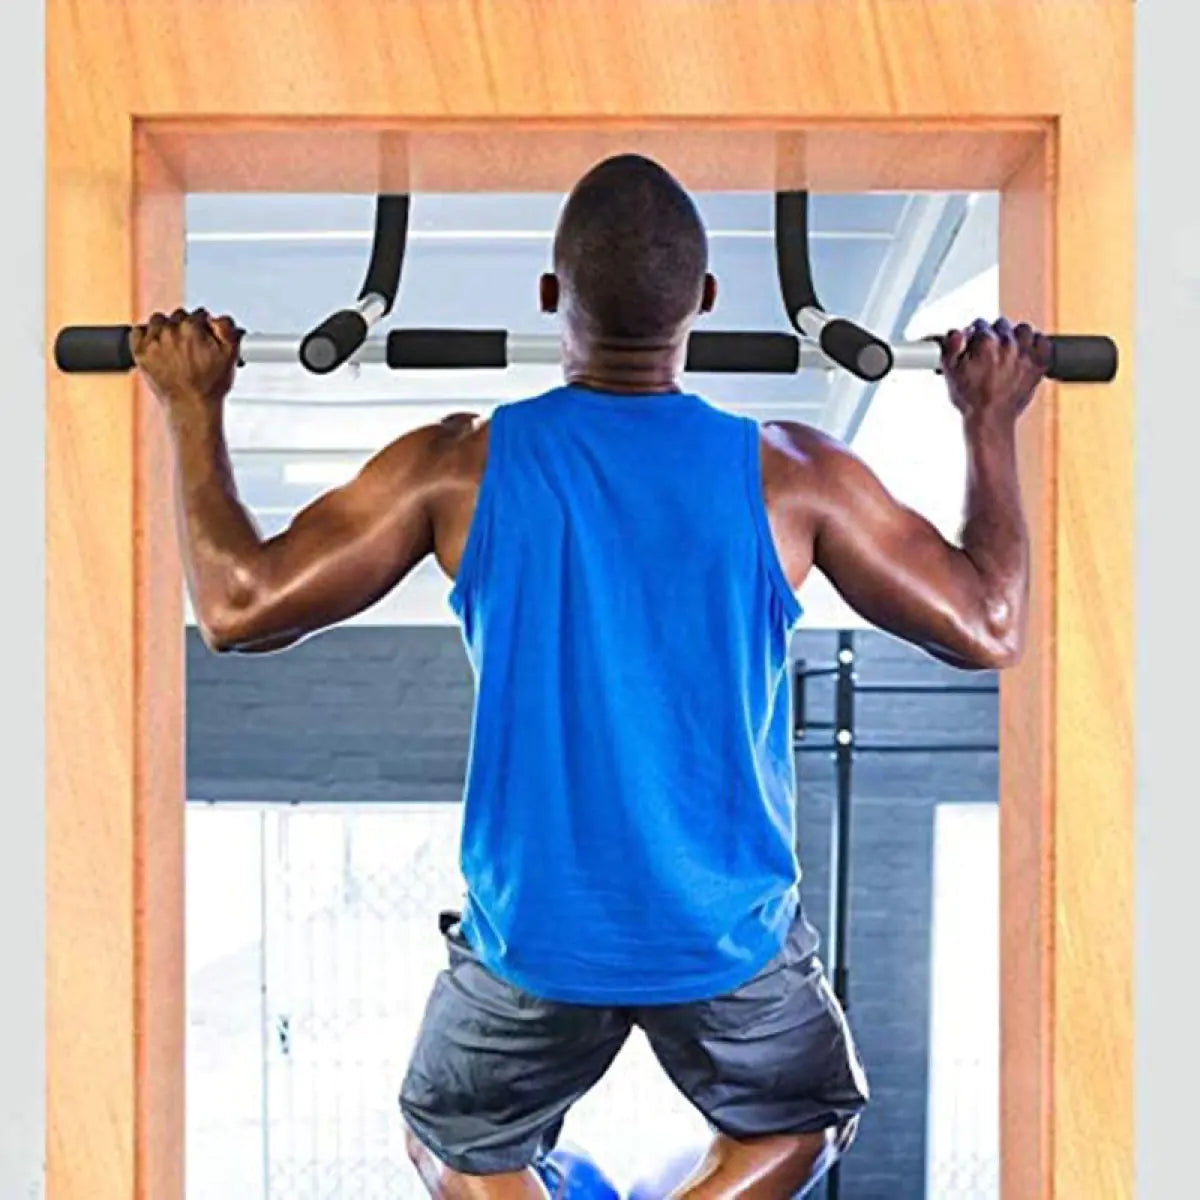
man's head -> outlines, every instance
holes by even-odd
[[[715,299],[715,281],[707,272],[707,241],[703,224],[692,200],[676,180],[659,165],[644,157],[629,154],[607,159],[588,172],[571,193],[561,214],[554,245],[554,274],[542,276],[542,308],[548,312],[562,311],[572,332],[581,339],[658,343],[678,342],[696,316],[711,309]]]

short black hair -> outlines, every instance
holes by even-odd
[[[561,214],[554,245],[555,269],[574,302],[598,334],[618,338],[640,339],[669,336],[699,310],[708,258],[705,228],[693,200],[673,176],[660,165],[640,155],[626,154],[606,159],[590,170],[573,189]]]

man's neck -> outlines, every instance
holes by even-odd
[[[679,392],[686,342],[642,344],[627,342],[573,346],[568,343],[564,348],[564,375],[569,384],[594,390],[622,394],[645,394],[649,395]]]

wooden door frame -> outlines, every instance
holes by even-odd
[[[295,0],[291,3],[47,0],[47,345],[61,324],[128,321],[183,298],[183,198],[188,191],[561,190],[602,153],[635,147],[660,158],[694,188],[999,189],[1003,310],[1063,332],[1108,332],[1124,355],[1119,380],[1104,388],[1047,389],[1021,429],[1022,475],[1036,555],[1029,650],[1001,688],[1002,1140],[1003,1199],[1121,1200],[1132,1195],[1132,370],[1133,212],[1131,78],[1133,5],[1126,0],[727,0],[597,0],[589,6],[529,0]],[[184,1147],[183,732],[182,600],[164,429],[152,402],[132,378],[65,377],[47,366],[47,1147],[49,1200],[182,1200]]]

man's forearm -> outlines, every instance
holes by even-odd
[[[1029,558],[1028,532],[1022,509],[1017,461],[1015,421],[1005,417],[972,416],[963,424],[967,447],[968,469],[965,517],[960,540],[962,549],[979,573],[984,591],[990,633],[1007,642],[1019,641],[1023,627],[1028,584]]]
[[[247,604],[253,594],[255,562],[263,543],[253,520],[239,499],[223,431],[220,406],[198,402],[192,405],[176,404],[169,411],[169,425],[175,453],[177,525],[187,578],[197,615],[204,626],[219,623],[225,614]]]

